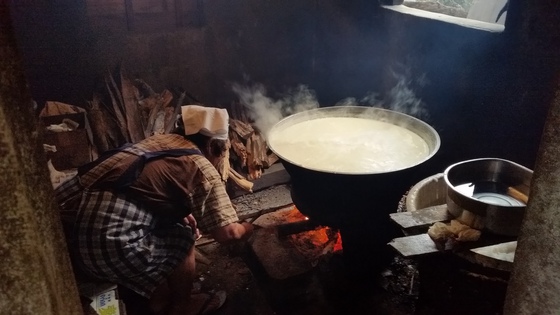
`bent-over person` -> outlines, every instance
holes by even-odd
[[[105,153],[96,160],[80,168],[77,175],[56,189],[55,194],[62,210],[78,210],[70,241],[70,249],[75,263],[82,273],[97,279],[117,283],[148,299],[151,311],[155,314],[203,314],[221,307],[225,300],[225,292],[219,291],[213,295],[203,293],[190,295],[195,275],[194,245],[199,229],[212,235],[217,242],[222,243],[245,240],[252,234],[253,226],[246,222],[240,222],[225,188],[225,184],[215,166],[224,156],[227,149],[228,117],[226,110],[195,105],[182,106],[182,114],[177,121],[176,129],[172,134],[154,135],[135,144],[127,145]]]

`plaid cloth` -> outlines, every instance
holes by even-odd
[[[148,162],[136,181],[127,190],[121,191],[109,189],[107,184],[119,178],[136,158],[143,153],[180,148],[191,149],[196,147],[179,135],[159,135],[144,140],[113,155],[76,176],[56,189],[55,195],[62,211],[76,214],[71,245],[76,265],[86,273],[100,279],[118,283],[148,298],[159,283],[165,280],[183,259],[194,243],[193,231],[177,219],[192,213],[202,230],[210,230],[239,220],[225,189],[225,185],[217,171],[207,159],[200,155],[193,155],[166,157]],[[163,211],[156,203],[145,201],[142,197],[154,186],[157,193],[153,199],[168,206],[173,204],[175,216]],[[179,198],[181,203],[176,201],[166,204],[166,200]]]
[[[193,232],[190,227],[160,219],[134,200],[121,193],[115,193],[108,191],[86,191],[80,209],[74,231],[76,238],[77,260],[82,270],[96,278],[118,283],[132,290],[148,299],[159,283],[162,283],[185,257],[188,251],[194,244]]]

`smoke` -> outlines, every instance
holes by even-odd
[[[346,98],[336,103],[335,106],[360,106],[379,107],[383,107],[383,100],[379,98],[379,94],[376,92],[369,92],[368,94],[359,100],[353,97]]]
[[[271,128],[284,117],[300,112],[312,109],[318,108],[319,104],[313,91],[309,90],[306,86],[300,85],[295,89],[287,91],[280,99],[275,100],[268,96],[266,89],[263,85],[257,84],[250,86],[242,86],[238,84],[233,84],[232,89],[238,96],[240,102],[248,111],[248,115],[253,121],[253,125],[256,127],[266,136]]]
[[[423,87],[429,83],[425,73],[415,78],[411,75],[411,67],[404,64],[397,64],[389,69],[390,74],[395,82],[392,88],[387,91],[383,98],[379,92],[368,92],[365,96],[360,99],[354,97],[350,97],[337,102],[335,106],[359,106],[380,107],[403,113],[422,119],[427,119],[429,115],[424,102],[418,97],[414,91],[414,87]]]
[[[428,119],[428,114],[425,103],[421,99],[417,97],[414,91],[413,86],[423,87],[429,82],[425,74],[423,74],[414,79],[413,79],[409,68],[405,68],[404,72],[399,72],[391,70],[393,76],[396,80],[396,84],[390,89],[384,102],[386,107],[392,110],[404,113],[422,119]]]
[[[279,99],[274,99],[268,96],[266,89],[261,83],[250,86],[243,86],[236,83],[232,85],[232,90],[238,95],[240,103],[248,110],[248,115],[253,121],[253,125],[259,129],[266,137],[270,129],[283,118],[296,113],[320,107],[314,92],[304,85],[300,85],[296,88],[285,92]],[[392,67],[389,71],[395,83],[393,87],[386,92],[383,98],[379,92],[369,92],[361,98],[349,97],[338,101],[334,106],[359,106],[380,107],[404,113],[424,120],[428,118],[428,114],[425,103],[415,95],[414,87],[422,87],[428,83],[425,73],[413,79],[411,67],[401,63]]]

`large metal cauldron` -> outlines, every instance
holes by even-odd
[[[426,158],[414,164],[395,171],[357,174],[338,173],[306,168],[295,161],[291,161],[284,156],[283,152],[274,147],[274,143],[269,143],[271,150],[279,156],[283,165],[291,177],[291,191],[293,202],[302,213],[321,224],[340,229],[343,245],[343,255],[349,267],[360,279],[366,280],[365,273],[369,270],[374,271],[378,267],[382,267],[388,257],[386,244],[394,235],[396,229],[389,221],[389,214],[397,209],[399,200],[418,179],[413,176],[419,165],[431,158],[440,147],[440,137],[431,126],[420,120],[402,113],[379,108],[352,106],[344,107],[325,107],[298,113],[281,120],[269,131],[269,138],[293,125],[304,121],[328,117],[358,117],[388,122],[405,128],[420,136],[428,145],[429,153]]]

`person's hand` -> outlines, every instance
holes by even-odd
[[[241,221],[240,223],[245,229],[245,234],[244,238],[246,239],[250,237],[253,233],[254,229],[254,226],[250,223],[245,221]]]
[[[197,229],[197,224],[196,220],[192,214],[189,214],[188,216],[184,218],[184,223],[189,226],[190,226],[194,233],[195,239],[197,239],[201,237],[200,232],[198,228]]]

